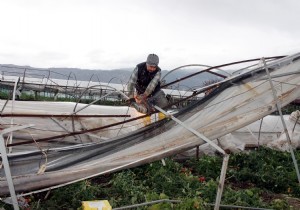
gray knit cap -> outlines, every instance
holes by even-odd
[[[147,63],[149,65],[154,66],[158,66],[159,62],[159,57],[155,54],[149,54],[147,58],[146,64]]]

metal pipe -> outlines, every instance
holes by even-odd
[[[259,58],[255,58],[257,59],[252,59],[240,61],[224,64],[216,66],[211,67],[207,69],[192,74],[181,78],[169,83],[162,86],[162,88],[178,82],[186,79],[201,73],[205,71],[208,71],[213,69],[220,68],[226,66],[234,65],[237,64],[249,62],[258,61],[261,59]],[[279,59],[287,56],[275,56],[273,57],[268,57],[264,59]]]
[[[127,209],[136,208],[142,206],[150,205],[158,203],[166,202],[175,203],[181,203],[181,201],[179,200],[172,200],[166,199],[162,199],[160,200],[156,200],[148,202],[146,202],[138,204],[131,205],[122,207],[114,208],[112,209],[115,210],[120,210]]]
[[[61,114],[0,114],[0,117],[4,118],[5,117],[72,117],[76,118],[89,117],[101,118],[110,117],[131,117],[131,115],[91,115],[85,114],[79,115]]]
[[[112,173],[117,171],[120,170],[128,168],[137,166],[144,162],[146,160],[157,160],[159,159],[155,157],[159,157],[170,152],[171,151],[178,150],[178,151],[182,149],[182,148],[187,145],[181,145],[174,148],[165,150],[166,151],[155,153],[157,154],[152,154],[143,158],[130,162],[124,165],[117,166],[114,168],[109,169],[105,171],[104,171],[94,174],[75,180],[64,183],[54,186],[48,187],[43,189],[37,190],[31,192],[18,195],[18,197],[22,196],[26,196],[29,195],[46,191],[58,188],[65,186],[81,181],[91,178],[96,177],[100,175]],[[187,143],[188,146],[191,143]]]
[[[292,132],[293,134],[296,126],[296,124],[297,124],[300,117],[300,116],[297,116],[295,123],[292,130]]]
[[[292,72],[285,73],[274,75],[270,75],[270,78],[274,78],[282,77],[287,76],[298,74],[300,74],[300,68],[299,70]],[[260,80],[268,80],[269,78],[268,76],[263,76],[265,77],[260,78]]]
[[[295,157],[294,152],[292,146],[291,140],[288,132],[287,127],[285,123],[281,109],[281,105],[280,104],[276,93],[275,88],[271,79],[271,77],[268,68],[266,64],[265,58],[262,58],[263,63],[268,76],[269,81],[272,91],[278,112],[279,112],[283,127],[284,127],[284,131],[288,142],[290,151],[293,161],[297,175],[298,181],[300,185],[300,176],[297,161]]]
[[[76,109],[78,102],[74,108],[74,110],[73,114],[75,114],[84,109],[95,103],[100,100],[112,94],[117,92],[118,93],[122,95],[125,99],[128,99],[128,95],[127,97],[123,92],[116,89],[112,87],[110,87],[114,89],[114,91],[110,92],[96,100],[95,100],[92,102],[81,108],[77,110]],[[92,87],[94,87],[93,85]],[[89,88],[91,88],[90,86]]]
[[[121,207],[113,208],[113,210],[119,210],[135,208],[142,206],[150,205],[158,203],[166,202],[175,203],[180,203],[183,201],[177,200],[161,199],[162,200],[158,200],[137,204]],[[270,209],[254,207],[239,206],[233,205],[222,205],[221,203],[220,207],[224,208],[228,208],[233,209],[231,208],[239,209],[243,209],[260,210],[273,210],[271,209]],[[215,206],[215,204],[207,203],[207,205],[211,206]]]
[[[59,138],[62,138],[76,135],[80,134],[84,134],[87,133],[101,130],[107,128],[119,125],[125,123],[133,121],[144,118],[150,115],[144,115],[134,118],[122,121],[122,122],[115,123],[104,126],[94,128],[80,131],[77,131],[65,134],[53,136],[52,137],[48,137],[39,139],[37,139],[34,141],[32,140],[20,142],[9,144],[8,143],[7,147],[21,145],[28,144],[32,143],[39,142],[47,141]]]
[[[0,134],[0,148],[1,156],[4,167],[5,174],[9,189],[11,197],[14,210],[19,210],[19,208],[16,194],[14,186],[10,169],[8,160],[7,158],[6,147],[5,147],[3,135],[7,133],[14,132],[12,131],[23,129],[31,126],[33,125],[26,125],[22,126],[19,126],[11,127],[1,131]]]
[[[161,112],[167,116],[168,116],[177,123],[191,132],[212,146],[218,151],[222,154],[224,155],[226,154],[224,150],[212,141],[205,136],[194,129],[190,127],[189,127],[184,123],[178,119],[168,113],[159,107],[155,105],[154,108]]]
[[[11,112],[15,111],[14,110],[14,108],[15,98],[17,85],[20,80],[20,77],[17,77],[19,78],[15,80],[15,82],[13,92]],[[11,144],[12,143],[13,133],[11,130],[11,134],[10,132],[9,137],[8,144]],[[14,123],[14,119],[12,118],[11,118],[11,125],[12,127]],[[12,152],[12,148],[10,147],[8,151],[10,153]]]
[[[264,117],[263,119],[262,117],[260,124],[259,130],[258,139],[257,138],[258,142],[258,148],[260,145],[260,141],[261,129]]]
[[[220,206],[221,199],[224,187],[225,178],[228,165],[229,157],[229,155],[225,154],[223,158],[223,160],[221,172],[218,188],[217,193],[215,204],[214,210],[219,210]]]
[[[223,162],[220,177],[217,193],[215,207],[215,208],[213,209],[218,210],[220,205],[223,189],[224,187],[225,177],[227,169],[229,157],[230,156],[226,154],[224,150],[212,141],[194,129],[190,127],[189,127],[184,123],[178,119],[168,113],[159,107],[158,106],[154,106],[154,108],[161,112],[167,116],[168,116],[177,123],[185,128],[209,144],[222,154],[223,154]]]
[[[243,209],[258,210],[274,210],[272,209],[261,208],[255,207],[247,207],[243,206],[229,205],[220,205],[220,207],[224,208],[228,208],[233,209],[231,208],[239,209]],[[206,205],[213,206],[215,205],[213,204],[207,203],[209,204]]]

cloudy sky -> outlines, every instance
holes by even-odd
[[[95,69],[106,69],[129,68],[133,67],[138,63],[144,61],[149,53],[155,53],[159,55],[161,68],[167,70],[188,64],[201,64],[214,65],[246,59],[279,55],[286,55],[300,52],[300,0],[294,0],[188,0],[30,0],[0,0],[0,64],[13,64],[44,68],[51,67],[69,67]]]

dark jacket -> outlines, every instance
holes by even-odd
[[[155,76],[157,72],[161,71],[161,70],[158,66],[154,72],[150,72],[148,71],[146,66],[146,62],[144,62],[137,65],[138,69],[138,76],[137,81],[135,87],[138,93],[139,94],[143,94],[151,81]],[[158,83],[154,90],[149,96],[152,96],[160,90],[160,82],[158,82]]]

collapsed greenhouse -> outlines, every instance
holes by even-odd
[[[220,182],[220,186],[224,185],[224,179],[226,172],[226,166],[229,156],[214,140],[234,132],[278,110],[300,97],[300,79],[299,75],[300,61],[300,54],[293,55],[250,60],[246,62],[262,62],[241,69],[220,81],[189,91],[185,96],[173,101],[168,107],[156,107],[156,112],[146,115],[139,113],[133,108],[125,106],[105,106],[93,105],[93,102],[88,105],[74,102],[49,102],[1,100],[1,141],[7,140],[1,151],[2,165],[7,158],[7,167],[2,167],[0,171],[0,196],[6,196],[12,194],[12,190],[20,195],[32,192],[51,189],[100,175],[134,167],[170,156],[183,153],[207,143],[217,151],[224,155],[224,159]],[[47,90],[57,93],[61,91],[74,92],[71,85],[64,88],[57,83],[50,88],[44,84],[39,84],[35,81],[28,83],[19,79],[15,82],[0,81],[4,84],[18,90],[18,84],[22,84],[22,89]],[[101,100],[102,96],[126,97],[122,90],[112,87],[101,91],[102,95],[95,100]],[[234,63],[211,67],[178,80],[182,80],[204,72],[211,72],[215,69],[234,64],[240,64],[241,62]],[[174,110],[179,102],[190,100],[185,107]],[[219,187],[216,203],[220,203],[222,187]],[[87,92],[85,88],[76,88],[82,94]],[[164,85],[165,87],[179,81],[175,81]],[[288,136],[286,141],[290,143]]]

